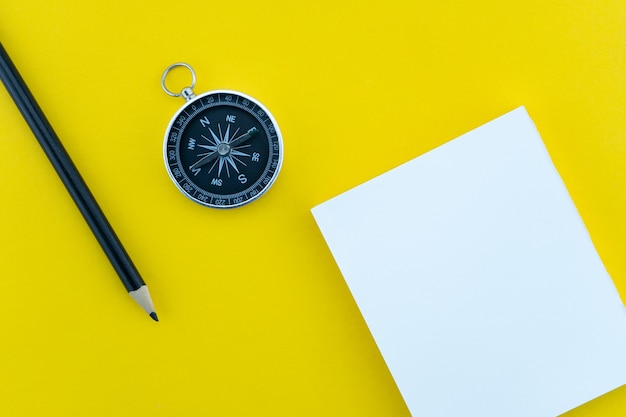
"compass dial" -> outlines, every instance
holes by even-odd
[[[172,119],[165,135],[164,156],[168,173],[181,192],[194,201],[205,206],[224,208],[238,207],[254,200],[266,192],[275,180],[281,167],[283,155],[282,139],[278,126],[269,111],[260,103],[251,97],[235,91],[220,90],[206,93],[189,100]]]

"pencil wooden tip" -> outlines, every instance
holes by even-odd
[[[141,306],[146,313],[148,313],[153,320],[158,321],[158,318],[155,311],[148,289],[146,285],[143,285],[136,290],[128,292],[134,300]]]

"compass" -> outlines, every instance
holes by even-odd
[[[162,87],[168,95],[185,98],[186,102],[174,115],[166,130],[164,144],[164,157],[166,168],[170,177],[179,190],[191,200],[205,206],[217,208],[232,208],[242,206],[255,200],[265,193],[274,183],[282,165],[283,153],[282,137],[278,125],[269,110],[254,98],[240,92],[229,90],[213,90],[196,96],[193,91],[196,79],[194,70],[187,63],[176,63],[166,69],[162,78]],[[185,88],[179,93],[171,92],[164,83],[170,71],[177,67],[185,67],[191,72],[192,78],[191,86]]]

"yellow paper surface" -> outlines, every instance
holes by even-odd
[[[173,2],[8,0],[0,4],[0,37],[149,286],[161,321],[154,324],[129,297],[6,91],[0,90],[0,348],[0,415],[40,416],[409,416],[402,400],[309,211],[314,206],[522,104],[531,113],[623,299],[626,294],[626,268],[622,255],[626,246],[626,163],[626,7],[622,1],[527,1],[509,5],[494,1],[288,2]],[[160,88],[161,71],[178,60],[190,63],[198,75],[196,94],[213,89],[234,89],[255,97],[271,110],[282,130],[286,152],[282,172],[269,193],[250,205],[225,212],[202,207],[186,199],[170,181],[161,158],[164,129],[183,101],[167,96]],[[621,388],[565,415],[570,416],[618,416],[626,406],[626,389]],[[171,82],[186,83],[182,71]]]

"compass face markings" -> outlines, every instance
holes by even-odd
[[[282,138],[276,122],[264,106],[246,95],[231,91],[214,91],[198,96],[187,102],[171,121],[166,134],[164,152],[168,173],[179,189],[192,200],[207,206],[224,208],[240,206],[254,200],[264,193],[274,182],[282,164]]]
[[[224,135],[223,141],[224,143],[228,143],[229,141],[230,127],[230,123],[227,127],[226,131]]]
[[[220,137],[217,136],[213,130],[210,127],[208,128],[213,138],[213,144],[217,146],[221,141],[221,131],[220,133]],[[218,127],[219,129],[219,124]]]
[[[236,164],[235,163],[233,158],[230,154],[226,159],[226,160],[233,168],[238,174],[239,172],[239,171]]]
[[[213,164],[209,170],[209,172],[212,172],[214,168],[215,168],[218,163],[219,159],[217,159]]]
[[[235,160],[240,164],[244,166],[247,166],[247,164],[242,160],[236,157],[239,156],[250,156],[234,150],[233,150],[231,154],[231,158],[234,160]]]
[[[240,129],[238,126],[235,131],[232,135],[231,138],[235,138]],[[234,141],[235,140],[237,139],[231,139],[233,140],[228,140],[228,143],[230,143]]]
[[[223,158],[219,158],[219,162],[218,177],[221,177],[222,170],[225,166],[226,165]]]
[[[221,128],[221,124],[218,124],[219,137],[219,141],[221,144],[223,136],[222,133]]]

